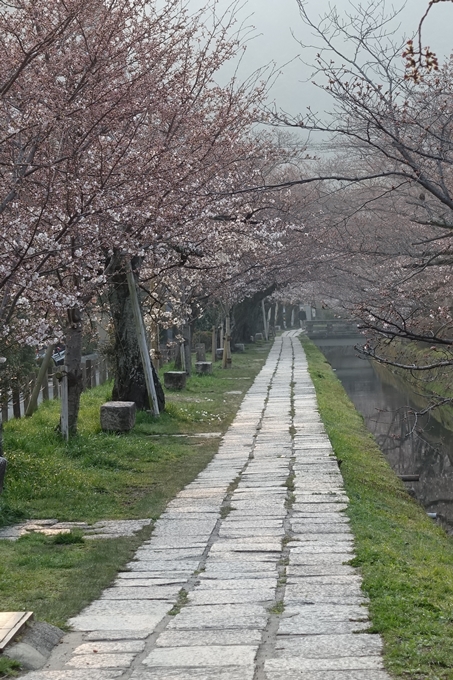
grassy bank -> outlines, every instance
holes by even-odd
[[[425,512],[405,491],[402,484],[390,468],[322,353],[308,339],[303,341],[318,398],[321,415],[341,466],[347,492],[351,502],[348,512],[356,541],[356,558],[352,564],[360,568],[364,581],[364,589],[370,597],[370,610],[372,618],[372,632],[381,633],[385,642],[385,663],[391,675],[416,680],[440,680],[453,679],[453,541],[427,517]]]
[[[65,445],[54,430],[59,417],[57,402],[46,402],[32,418],[12,421],[5,425],[4,444],[9,464],[5,492],[0,498],[0,515],[3,525],[25,518],[51,518],[92,522],[101,519],[157,518],[171,498],[203,469],[217,450],[219,438],[197,438],[198,434],[209,432],[223,433],[232,421],[243,396],[267,357],[267,347],[252,347],[244,354],[234,355],[232,370],[223,370],[216,363],[213,376],[191,377],[184,391],[167,393],[167,410],[157,419],[147,413],[139,413],[134,430],[125,436],[100,432],[99,406],[110,397],[111,385],[103,386],[82,394],[79,435]],[[138,537],[89,541],[76,536],[73,543],[61,544],[50,537],[31,535],[14,542],[0,541],[0,609],[4,611],[34,610],[36,618],[61,626],[110,583],[116,573],[130,558],[134,550],[151,532],[148,527]]]

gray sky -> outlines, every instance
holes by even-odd
[[[288,62],[273,89],[272,96],[278,107],[293,114],[303,113],[308,105],[321,112],[328,104],[329,98],[310,83],[310,70],[297,57],[302,54],[306,61],[310,61],[309,55],[304,53],[293,37],[291,31],[307,43],[311,42],[309,30],[301,21],[296,0],[244,0],[242,8],[239,13],[240,18],[246,20],[246,24],[254,25],[256,37],[250,41],[243,63],[242,74],[248,74],[272,60],[282,67]],[[441,57],[453,51],[453,39],[450,34],[453,23],[453,4],[446,2],[442,2],[433,6],[423,32],[423,45],[428,45]],[[419,20],[428,6],[428,0],[408,0],[407,5],[400,16],[401,34],[411,35],[417,28]],[[306,0],[306,6],[313,19],[329,7],[328,0]],[[338,10],[347,9],[350,4],[345,0],[337,0],[334,4]],[[219,9],[226,8],[231,4],[231,0],[218,0]],[[189,0],[189,4],[195,8],[206,4],[201,0]],[[392,6],[398,9],[404,4],[399,0],[387,5],[389,12]]]

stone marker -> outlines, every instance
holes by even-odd
[[[203,375],[212,374],[212,362],[202,361],[197,361],[195,364],[195,369],[197,374]]]
[[[223,348],[217,348],[216,351],[216,355],[217,359],[222,359],[223,357]]]
[[[242,352],[241,353],[245,351],[245,344],[241,343],[236,343],[234,346],[235,351],[240,352]]]
[[[196,354],[196,358],[197,362],[205,362],[206,360],[206,348],[204,343],[200,343],[195,345]]]
[[[256,342],[265,340],[264,339],[263,333],[256,333],[254,337],[255,341]]]
[[[113,401],[104,403],[101,407],[100,412],[101,430],[118,432],[131,430],[135,424],[136,410],[135,402],[125,401]]]
[[[172,389],[181,390],[185,388],[187,375],[185,371],[169,371],[164,373],[164,384],[167,389]]]

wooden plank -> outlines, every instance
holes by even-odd
[[[33,619],[33,612],[29,611],[30,612],[0,612],[0,653],[16,635],[20,633],[29,620]]]

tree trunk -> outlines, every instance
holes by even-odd
[[[143,366],[137,336],[135,323],[127,279],[126,271],[119,258],[115,255],[115,261],[112,265],[113,273],[110,280],[109,295],[109,301],[114,329],[115,346],[114,351],[114,384],[112,396],[113,400],[124,401],[134,401],[138,410],[147,410],[151,407],[148,396]],[[165,396],[154,366],[152,366],[153,375],[160,413],[165,409]]]
[[[184,338],[184,343],[183,347],[185,354],[185,371],[190,378],[192,372],[191,337],[191,327],[189,323],[185,323],[182,327],[182,334]]]
[[[262,330],[262,315],[261,300],[271,295],[276,288],[275,284],[262,291],[258,292],[250,298],[246,298],[240,303],[235,306],[233,311],[234,323],[231,335],[233,344],[235,343],[250,342],[250,337],[257,332]]]
[[[70,435],[76,434],[80,402],[80,397],[83,387],[81,363],[82,349],[82,317],[79,309],[76,307],[67,310],[68,321],[68,325],[66,329],[65,344],[65,366],[67,370],[68,396],[68,431]]]

